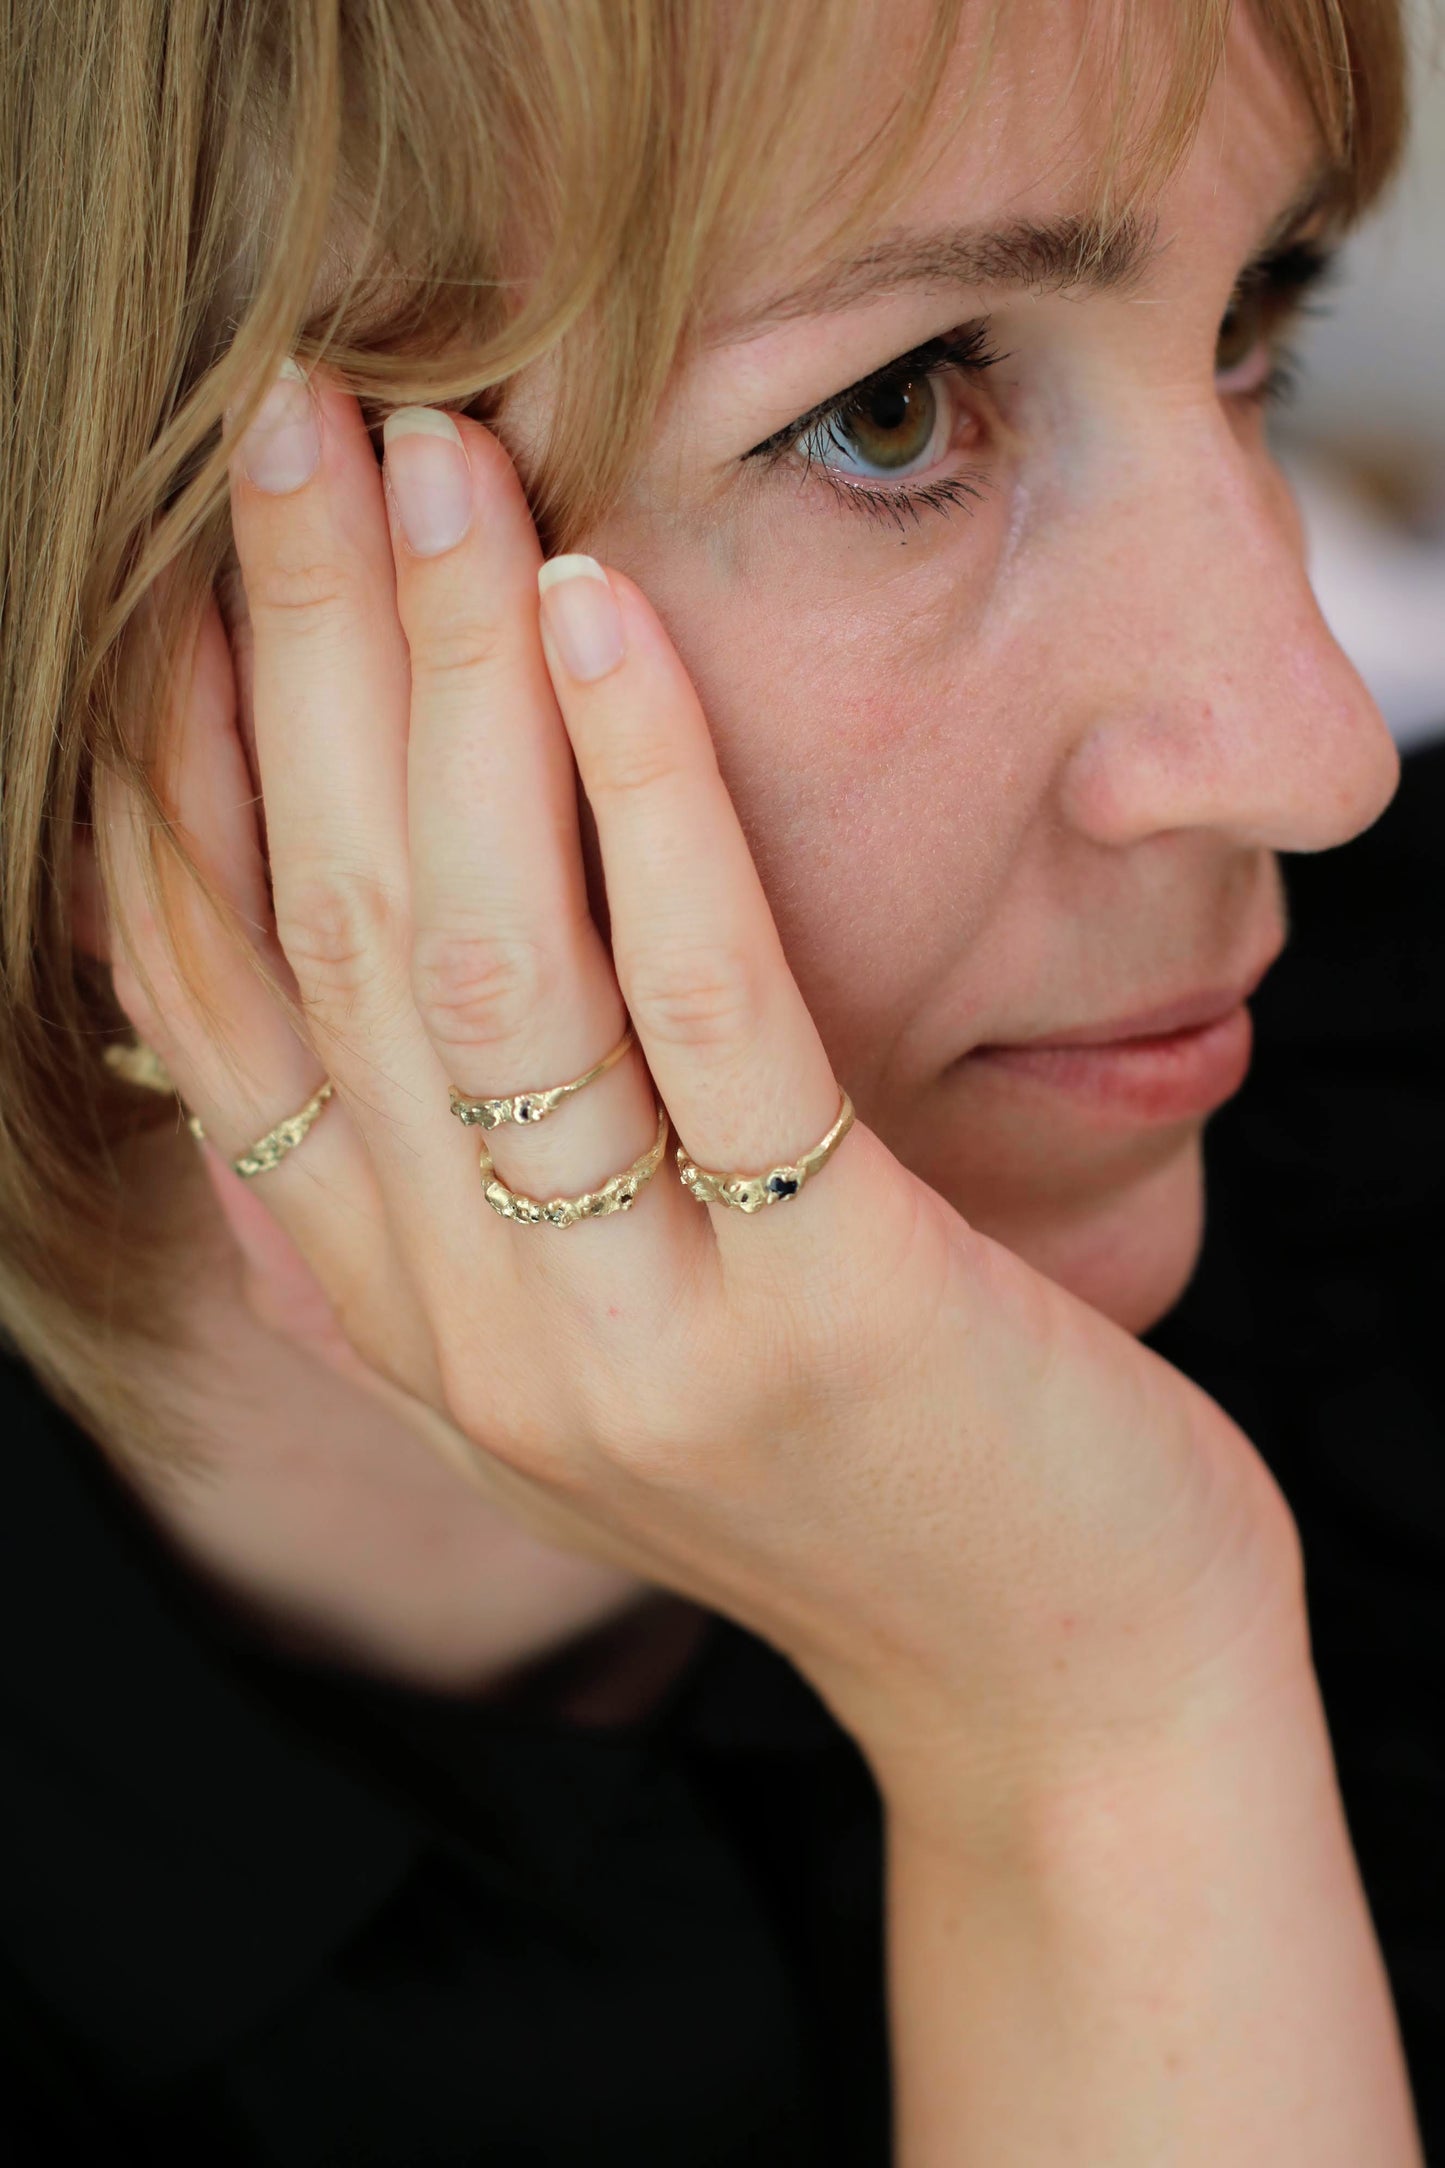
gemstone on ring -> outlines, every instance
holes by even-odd
[[[493,1098],[472,1099],[453,1086],[449,1087],[451,1112],[466,1126],[477,1125],[488,1131],[511,1123],[528,1124],[540,1122],[571,1097],[614,1067],[635,1043],[635,1035],[630,1023],[621,1040],[591,1069],[561,1085]]]
[[[676,1154],[679,1177],[687,1191],[701,1204],[717,1204],[751,1215],[764,1208],[795,1197],[808,1180],[826,1164],[854,1121],[854,1109],[845,1091],[834,1123],[819,1143],[793,1163],[777,1166],[762,1174],[750,1176],[712,1172],[700,1167],[680,1145]]]
[[[669,1117],[659,1103],[657,1110],[657,1133],[651,1146],[632,1165],[604,1183],[598,1191],[540,1201],[510,1190],[494,1173],[489,1148],[483,1144],[479,1162],[485,1200],[500,1217],[524,1225],[546,1224],[565,1229],[585,1218],[599,1218],[631,1209],[640,1191],[656,1172],[665,1150]]]

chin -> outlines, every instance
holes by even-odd
[[[1011,1212],[1007,1200],[998,1197],[991,1211],[962,1209],[973,1224],[1132,1333],[1142,1334],[1166,1315],[1181,1298],[1197,1263],[1204,1227],[1204,1183],[1200,1125],[1194,1125],[1173,1150],[1127,1179],[1076,1201],[1067,1212],[1046,1206],[1025,1212]]]

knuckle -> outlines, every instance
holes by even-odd
[[[545,1314],[549,1340],[568,1349],[568,1362],[552,1367],[553,1398],[564,1432],[577,1452],[579,1467],[650,1487],[681,1492],[708,1480],[719,1437],[728,1435],[731,1393],[719,1388],[700,1406],[695,1385],[717,1354],[716,1316],[709,1277],[696,1267],[680,1264],[655,1302],[641,1304],[619,1333],[616,1286],[565,1286],[549,1294]],[[537,1368],[529,1364],[521,1380],[524,1399],[536,1402]]]
[[[244,579],[247,605],[253,624],[267,618],[282,620],[295,629],[325,628],[356,619],[355,584],[341,564],[294,549],[273,546],[259,563],[245,567]]]
[[[538,1016],[550,1013],[558,970],[548,951],[535,942],[451,929],[419,932],[412,951],[412,991],[424,1024],[441,1047],[468,1048],[519,1039],[535,1028]]]
[[[686,1394],[669,1368],[664,1378],[631,1381],[625,1391],[619,1390],[617,1381],[606,1377],[587,1378],[572,1387],[579,1410],[578,1430],[594,1463],[612,1474],[658,1491],[680,1493],[692,1490],[704,1476],[705,1456],[693,1434],[696,1420],[688,1414]]]
[[[760,1007],[756,964],[745,951],[724,946],[702,950],[660,950],[637,957],[623,973],[631,1012],[645,1036],[675,1047],[703,1049],[734,1045],[751,1032]]]
[[[349,1001],[377,979],[380,964],[393,939],[397,908],[381,883],[369,875],[327,867],[292,876],[288,882],[277,884],[275,899],[278,938],[307,1003]]]
[[[414,684],[424,685],[429,681],[445,685],[459,678],[467,680],[492,673],[500,658],[501,642],[496,629],[475,621],[450,621],[427,626],[424,633],[418,631],[411,649],[411,667]]]
[[[587,783],[589,796],[600,795],[622,800],[639,794],[653,793],[674,781],[679,773],[678,753],[666,734],[660,733],[632,733],[595,748],[588,768]]]

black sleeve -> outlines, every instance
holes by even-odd
[[[101,2098],[94,2069],[82,2065],[49,2018],[37,2010],[0,1949],[0,2158],[8,2168],[79,2168],[79,2164],[106,2163],[108,2168],[140,2168],[143,2157],[126,2136],[124,2109]]]

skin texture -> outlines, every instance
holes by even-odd
[[[1310,138],[1243,22],[1190,159],[1158,203],[1162,260],[1129,291],[1083,297],[898,294],[713,352],[686,384],[631,498],[583,547],[630,572],[658,608],[695,680],[796,975],[862,1118],[974,1223],[1131,1329],[1144,1330],[1177,1300],[1198,1252],[1203,1118],[1150,1124],[1088,1110],[1072,1095],[961,1060],[973,1045],[1043,1036],[1256,975],[1284,937],[1276,853],[1336,846],[1376,818],[1394,790],[1398,764],[1375,707],[1324,625],[1306,583],[1297,515],[1266,447],[1261,406],[1216,384],[1215,341],[1235,278],[1312,163]],[[898,530],[839,505],[825,481],[735,468],[737,457],[784,422],[896,354],[986,309],[1005,362],[990,372],[940,472],[984,468],[984,501]],[[1056,151],[1068,41],[1051,70],[1027,11],[1015,11],[980,108],[896,223],[1057,215],[1076,199]],[[774,258],[767,289],[793,283]]]
[[[1305,584],[1296,519],[1265,448],[1259,407],[1214,377],[1216,335],[1241,267],[1313,164],[1309,136],[1242,24],[1191,157],[1156,205],[1163,255],[1131,290],[1099,295],[898,294],[713,352],[680,384],[634,487],[584,547],[633,578],[658,611],[693,679],[801,991],[865,1124],[979,1228],[1122,1325],[1137,1331],[1170,1306],[1191,1270],[1200,1230],[1200,1121],[1141,1124],[964,1059],[972,1046],[1043,1035],[1257,975],[1282,936],[1277,852],[1339,844],[1379,815],[1399,770],[1381,719],[1324,627]],[[215,1462],[205,1484],[155,1491],[151,1503],[187,1550],[289,1640],[427,1681],[472,1687],[646,1599],[645,1581],[525,1538],[489,1503],[465,1496],[404,1424],[287,1341],[299,1283],[261,1198],[212,1166],[226,1219],[193,1226],[199,1363],[187,1385]],[[987,310],[1004,360],[959,411],[958,449],[940,464],[986,473],[982,502],[899,533],[839,504],[819,478],[739,464],[747,451],[800,412],[921,340]],[[1063,69],[1036,43],[998,53],[983,105],[904,203],[899,222],[1060,215],[1078,198],[1061,127]],[[760,256],[772,292],[808,250],[783,211]],[[251,736],[243,625],[236,634],[243,735]],[[541,420],[524,386],[513,424],[522,444]],[[609,1040],[600,1025],[560,1070],[571,1074]],[[581,1102],[566,1137],[606,1104],[607,1080]],[[691,1607],[666,1600],[666,1618],[691,1626]]]

